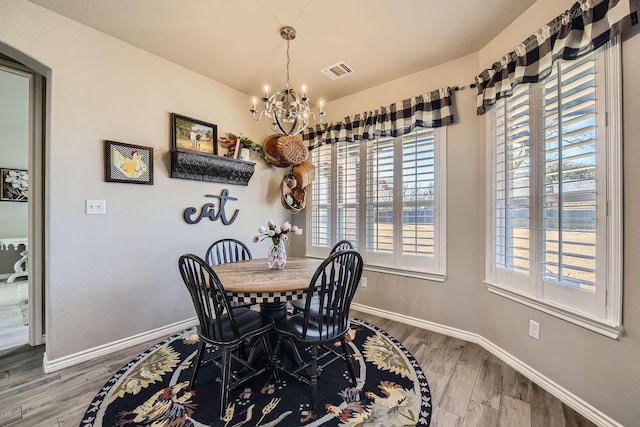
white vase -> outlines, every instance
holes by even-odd
[[[249,149],[245,148],[241,148],[239,154],[239,158],[242,160],[250,161],[250,154]]]

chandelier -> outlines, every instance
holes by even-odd
[[[269,89],[266,85],[263,100],[263,110],[258,111],[256,103],[257,99],[253,98],[250,111],[254,120],[259,121],[264,117],[266,121],[270,124],[274,132],[290,136],[299,134],[305,130],[309,123],[311,116],[318,123],[322,122],[322,119],[325,114],[323,110],[323,101],[319,99],[319,112],[317,115],[310,110],[309,101],[306,95],[306,89],[304,85],[302,87],[302,96],[300,97],[295,90],[290,87],[289,72],[290,57],[289,52],[290,41],[296,38],[296,33],[295,29],[289,26],[285,26],[280,29],[280,34],[283,39],[287,41],[286,88],[280,90],[269,96]]]

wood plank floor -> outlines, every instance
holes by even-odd
[[[591,427],[593,424],[476,344],[362,313],[353,311],[352,315],[382,328],[401,342],[418,360],[426,374],[431,389],[434,408],[431,426],[498,427]],[[0,351],[0,426],[49,427],[78,427],[85,411],[96,393],[114,373],[137,355],[159,340],[144,344],[49,374],[44,374],[42,367],[43,348],[20,347],[9,351]]]
[[[28,282],[24,281],[19,281],[12,284],[7,284],[5,279],[0,280],[0,350],[7,349],[28,343],[29,334],[28,317]]]

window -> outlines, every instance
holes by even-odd
[[[307,251],[312,256],[326,256],[331,246],[339,240],[349,239],[362,254],[368,269],[392,272],[399,274],[444,280],[445,265],[444,256],[445,243],[444,196],[446,192],[444,180],[444,161],[446,130],[419,128],[401,137],[382,137],[362,142],[342,142],[322,146],[312,151],[311,160],[316,166],[316,177],[312,188],[311,207],[308,211],[312,234]]]
[[[616,338],[621,330],[621,167],[619,47],[617,43],[575,61],[557,61],[548,79],[537,84],[516,86],[512,96],[498,102],[491,115],[492,140],[490,158],[492,168],[490,225],[491,241],[488,249],[487,278],[489,290]]]

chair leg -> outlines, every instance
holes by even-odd
[[[276,363],[274,353],[271,348],[267,335],[264,334],[260,337],[262,338],[262,342],[267,360],[267,361],[270,366],[273,375],[275,379],[276,384],[280,384],[281,382],[279,371]]]
[[[353,365],[354,360],[352,355],[348,348],[344,335],[340,340],[345,362],[346,362],[353,386],[357,386],[357,380],[355,372]]]
[[[317,413],[316,409],[317,397],[318,370],[318,345],[311,345],[311,353],[312,351],[311,360],[311,371],[310,375],[311,395],[311,407],[315,417]]]
[[[283,336],[282,334],[278,334],[276,345],[273,351],[274,357],[277,363],[279,360],[282,354],[281,349],[282,344]]]
[[[228,399],[228,395],[230,387],[231,363],[232,362],[231,353],[231,349],[227,347],[223,348],[221,371],[220,398],[220,419],[222,419],[225,415]]]
[[[201,362],[204,354],[204,350],[207,344],[203,341],[201,341],[198,350],[196,358],[195,365],[189,385],[189,389],[193,388],[195,385],[196,378],[199,371]]]

